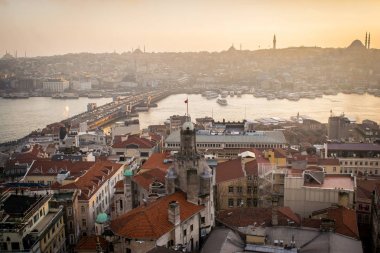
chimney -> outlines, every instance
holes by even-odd
[[[168,207],[168,218],[169,222],[170,222],[175,226],[180,224],[180,208],[179,203],[175,201],[170,201]]]

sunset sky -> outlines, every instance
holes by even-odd
[[[233,44],[238,48],[241,43],[244,49],[255,50],[261,48],[269,48],[272,44],[273,34],[277,35],[277,48],[297,46],[345,47],[355,39],[360,39],[364,44],[365,32],[371,32],[371,47],[380,48],[380,0],[374,0],[259,0],[194,0],[190,1],[180,0],[6,0],[0,0],[0,57],[7,50],[12,53],[16,51],[23,57],[25,50],[28,56],[48,55],[83,52],[123,52],[145,46],[148,52],[177,51],[223,51]]]

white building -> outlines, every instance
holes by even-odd
[[[354,191],[356,187],[356,179],[349,174],[325,174],[322,168],[316,168],[318,167],[310,168],[301,172],[294,173],[290,172],[285,178],[284,195],[284,206],[290,207],[294,212],[299,214],[303,217],[308,217],[314,211],[330,207],[333,205],[339,205],[354,209]]]
[[[69,82],[65,80],[61,79],[50,79],[48,80],[43,82],[43,90],[48,92],[57,93],[62,92],[67,89],[69,88]]]
[[[92,85],[91,81],[73,81],[72,84],[72,88],[79,91],[87,90],[91,90],[92,86]]]

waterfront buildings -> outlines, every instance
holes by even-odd
[[[43,82],[43,90],[48,93],[60,93],[64,91],[69,88],[69,82],[63,79],[49,79]]]
[[[250,132],[243,134],[229,134],[225,133],[217,134],[213,134],[210,132],[197,132],[197,149],[202,153],[215,155],[219,159],[223,159],[236,158],[241,151],[253,148],[284,148],[288,145],[284,135],[281,131],[257,131],[255,132]],[[171,151],[178,151],[180,146],[180,135],[179,130],[170,134],[165,141],[165,149]]]

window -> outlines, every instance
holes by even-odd
[[[124,209],[123,208],[123,200],[119,200],[120,210]]]
[[[187,234],[187,230],[185,228],[183,231],[183,235],[186,236]]]
[[[72,207],[67,207],[67,215],[70,216],[72,215]]]
[[[228,192],[231,193],[233,193],[233,186],[229,186],[228,188]]]
[[[250,176],[247,176],[247,180],[252,180],[252,176],[248,175]]]
[[[174,242],[175,241],[172,240],[168,241],[167,246],[169,248],[173,246],[174,246]]]
[[[247,206],[250,207],[252,206],[252,199],[251,198],[247,198]]]
[[[85,206],[81,206],[81,212],[83,215],[86,211]]]
[[[240,193],[242,193],[242,187],[240,186],[237,187],[237,192]]]
[[[336,172],[336,167],[333,167],[333,172]]]
[[[228,198],[228,205],[229,207],[233,207],[234,205],[234,201],[231,197],[229,200]]]
[[[8,246],[6,242],[4,242],[0,244],[0,249],[6,251],[8,250]]]
[[[250,194],[252,193],[252,188],[253,187],[249,186],[247,188],[247,193]]]
[[[192,233],[193,229],[193,225],[190,226],[190,230]]]
[[[11,249],[14,250],[20,250],[20,246],[18,242],[12,242],[11,245]]]
[[[242,200],[243,199],[237,199],[237,206],[242,207],[244,204]]]
[[[85,227],[86,225],[86,219],[82,219],[82,226]]]
[[[69,221],[69,229],[72,230],[73,228],[73,222],[71,221]]]
[[[205,217],[201,217],[201,224],[205,224]]]
[[[132,252],[130,248],[126,248],[126,253],[131,253]]]

